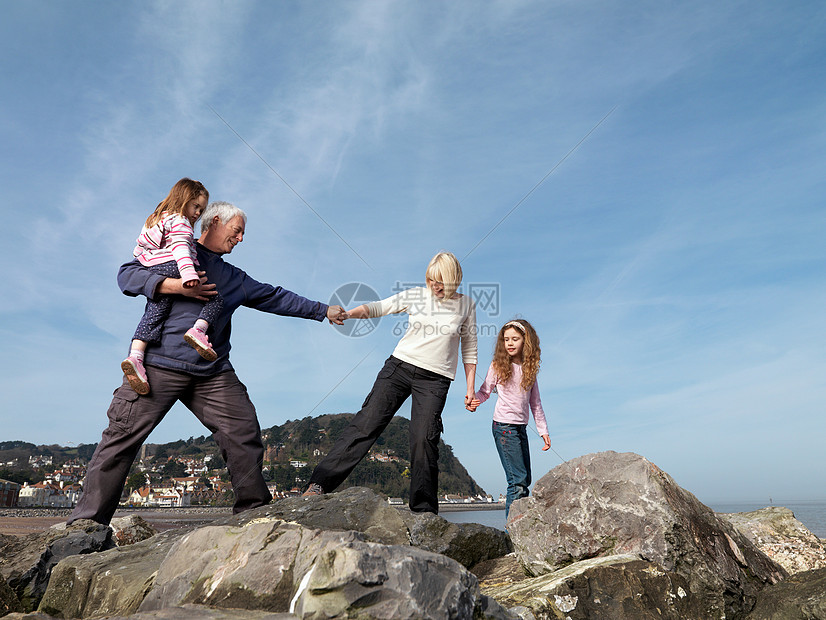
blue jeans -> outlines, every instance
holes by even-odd
[[[531,479],[530,456],[526,429],[526,425],[518,424],[510,424],[493,421],[492,431],[499,457],[506,474],[507,486],[505,513],[506,520],[513,501],[528,496]]]

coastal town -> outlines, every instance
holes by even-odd
[[[220,447],[211,436],[200,436],[159,444],[143,444],[127,476],[120,502],[122,507],[179,508],[191,506],[232,506],[234,499],[230,478]],[[87,465],[97,444],[81,444],[69,446],[39,445],[21,441],[0,441],[0,507],[73,508],[82,496]],[[311,472],[333,445],[333,439],[349,421],[351,414],[326,414],[287,422],[261,430],[264,447],[262,474],[274,499],[300,495],[308,484]],[[410,476],[408,419],[396,416],[387,427],[382,437],[354,471],[343,486],[366,486],[385,497],[394,505],[406,505]],[[453,453],[452,448],[440,440],[439,480],[440,504],[444,506],[504,507],[504,498],[492,496],[476,483]]]
[[[209,455],[199,458],[176,456],[159,459],[148,456],[144,448],[127,481],[120,503],[123,507],[178,508],[193,506],[231,506],[233,497],[225,465]],[[38,473],[42,478],[36,482],[17,482],[0,479],[0,508],[73,508],[81,498],[87,463],[77,459],[56,465],[52,456],[41,454],[29,457],[25,467]],[[308,462],[300,459],[292,459],[286,464],[298,475],[290,482],[270,480],[267,487],[275,499],[300,495]],[[440,504],[455,505],[496,506],[504,504],[504,497],[495,498],[486,494],[473,495],[450,493],[439,497]],[[279,456],[279,447],[270,447],[267,452],[264,469],[266,477],[271,477]],[[386,453],[371,453],[367,460],[379,463],[399,462],[399,457]],[[0,463],[8,471],[22,466],[19,459]],[[400,497],[387,497],[390,505],[405,505],[405,500]],[[321,457],[320,451],[316,450],[314,456]]]

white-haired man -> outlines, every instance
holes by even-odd
[[[272,499],[262,475],[263,446],[256,410],[229,362],[231,318],[236,309],[243,306],[270,313],[341,324],[347,316],[343,308],[307,299],[285,289],[257,281],[222,258],[243,241],[247,217],[243,211],[230,203],[214,202],[204,211],[197,251],[200,267],[206,274],[200,286],[184,289],[180,279],[165,278],[152,273],[136,261],[122,265],[117,281],[124,294],[152,299],[162,294],[175,295],[170,315],[165,324],[160,345],[147,348],[144,362],[152,389],[148,395],[138,395],[126,381],[115,391],[108,413],[109,423],[88,466],[82,497],[68,521],[87,518],[108,525],[117,507],[129,470],[142,444],[176,401],[182,401],[212,433],[228,467],[235,496],[234,513],[265,505]],[[210,363],[184,341],[184,334],[200,311],[202,303],[218,289],[224,300],[223,310],[211,328],[211,341],[218,358]]]

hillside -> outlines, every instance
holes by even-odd
[[[274,457],[271,473],[276,483],[282,475],[286,479],[294,473],[306,483],[313,468],[330,449],[341,431],[350,421],[352,413],[303,418],[263,430],[265,441],[271,448],[269,455]],[[357,467],[341,487],[364,486],[389,496],[407,498],[409,494],[409,443],[408,438],[409,420],[396,415],[392,420],[367,457]],[[453,453],[452,448],[440,439],[439,450],[439,494],[477,495],[486,493],[473,479]],[[296,459],[306,462],[307,466],[297,471],[288,462]]]
[[[265,478],[275,482],[280,490],[306,486],[313,468],[330,449],[339,433],[349,422],[353,414],[328,414],[288,422],[261,430],[266,450],[264,464]],[[385,495],[407,499],[409,494],[409,468],[408,419],[396,416],[364,460],[341,487],[365,486]],[[85,465],[95,449],[95,443],[66,447],[55,445],[37,445],[20,441],[0,441],[0,478],[14,481],[34,483],[43,479],[43,467],[57,468],[68,462]],[[213,457],[212,463],[224,466],[213,437],[202,436],[161,444],[146,444],[142,455],[157,464],[174,458],[201,459],[208,455]],[[439,476],[439,494],[477,495],[485,493],[454,455],[451,447],[440,440]],[[171,468],[171,461],[166,468],[168,475],[184,475]]]

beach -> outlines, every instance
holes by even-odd
[[[211,507],[193,506],[182,508],[121,508],[116,511],[114,518],[123,517],[136,514],[144,519],[159,532],[187,525],[205,525],[218,518],[231,515],[232,511],[231,507]],[[0,509],[0,534],[5,535],[21,536],[43,531],[55,524],[65,522],[71,513],[71,509],[25,508]]]

